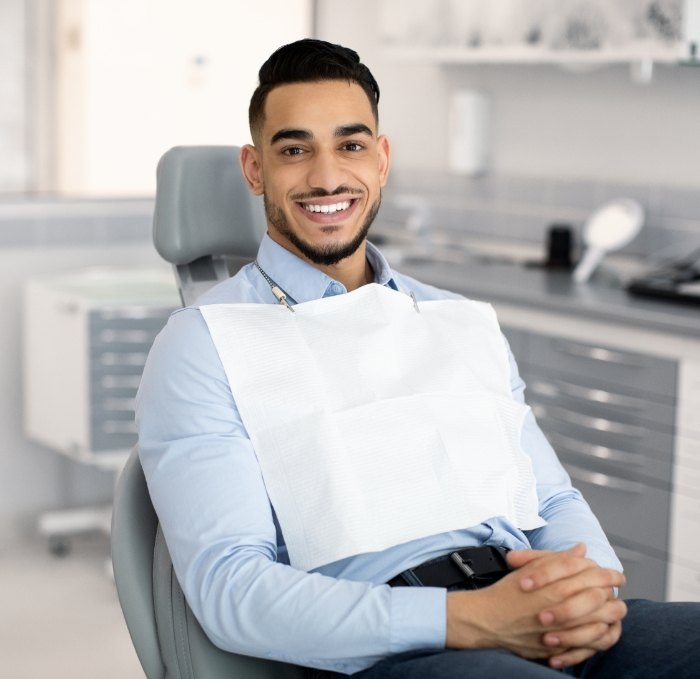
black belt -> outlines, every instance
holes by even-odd
[[[512,570],[506,560],[507,549],[491,546],[482,546],[462,549],[426,562],[415,567],[404,571],[393,578],[387,583],[391,586],[425,586],[452,589],[478,589],[496,582]]]

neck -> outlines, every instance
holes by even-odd
[[[374,281],[374,273],[366,257],[366,248],[364,242],[361,247],[351,256],[341,261],[334,265],[327,266],[312,264],[317,268],[325,273],[332,278],[342,283],[348,292],[350,292],[362,286]]]
[[[348,292],[352,291],[366,284],[374,282],[374,273],[366,257],[366,240],[362,242],[354,253],[334,265],[324,265],[315,263],[306,256],[292,243],[287,239],[281,236],[276,229],[268,228],[268,236],[280,245],[330,277],[342,283]]]

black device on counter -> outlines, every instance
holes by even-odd
[[[690,255],[652,270],[646,274],[632,279],[627,286],[628,292],[634,295],[653,298],[693,305],[700,305],[700,253],[700,249],[693,251]]]
[[[567,271],[573,269],[575,263],[572,257],[574,246],[574,235],[572,225],[565,223],[555,223],[550,225],[546,233],[546,256],[544,260],[532,261],[525,262],[525,266],[531,268],[543,268],[551,270],[562,270]]]

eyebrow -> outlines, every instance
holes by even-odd
[[[357,134],[367,134],[370,138],[374,136],[372,131],[367,125],[360,123],[355,123],[337,127],[335,130],[335,137],[340,137],[351,136]]]
[[[285,128],[276,132],[271,139],[271,146],[281,140],[292,140],[311,141],[315,138],[311,130],[302,129]],[[362,123],[351,123],[353,124],[342,125],[335,128],[334,136],[338,138],[360,134],[364,134],[370,137],[374,136],[370,128],[366,125]]]
[[[271,139],[271,144],[273,145],[278,141],[287,139],[309,141],[313,139],[313,135],[309,130],[299,129],[282,129],[274,134]]]

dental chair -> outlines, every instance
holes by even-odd
[[[209,641],[186,602],[172,567],[172,563],[149,496],[137,449],[133,449],[115,490],[112,521],[112,562],[118,596],[133,643],[147,679],[303,679],[307,674],[300,667],[221,651]],[[266,227],[262,204],[251,195],[242,177],[238,161],[239,149],[235,147],[175,147],[164,154],[158,166],[154,222],[154,244],[161,256],[173,265],[183,304],[188,304],[215,283],[226,278],[254,257]]]

